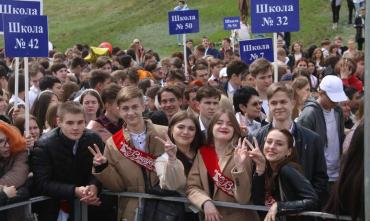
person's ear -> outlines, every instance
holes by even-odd
[[[288,157],[292,155],[292,148],[290,148],[289,147],[288,152],[286,156]]]
[[[57,117],[56,120],[58,127],[59,127],[62,122],[62,119],[59,117]]]
[[[247,107],[243,104],[239,104],[239,108],[244,114],[246,111]]]

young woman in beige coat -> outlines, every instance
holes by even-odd
[[[180,111],[173,116],[169,122],[167,138],[165,140],[158,138],[163,144],[166,152],[162,156],[157,158],[155,163],[156,171],[160,181],[160,188],[175,191],[183,195],[185,192],[186,179],[194,161],[197,151],[202,143],[202,134],[200,128],[198,119],[193,114],[186,111]],[[198,221],[198,215],[189,210],[185,210],[187,211],[184,216],[184,220],[189,221]]]
[[[259,220],[257,213],[253,211],[237,209],[218,207],[214,205],[213,200],[246,204],[250,203],[251,199],[252,181],[252,161],[248,155],[247,145],[241,142],[240,135],[240,128],[234,114],[228,110],[219,110],[213,117],[209,125],[207,137],[207,145],[200,148],[188,176],[186,194],[191,203],[203,211],[205,216],[205,221],[240,221]]]

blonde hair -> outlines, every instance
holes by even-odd
[[[132,86],[127,86],[123,88],[119,91],[119,92],[117,96],[117,105],[119,105],[122,103],[127,102],[127,101],[135,98],[139,98],[142,102],[144,102],[143,95],[141,91],[138,87]]]

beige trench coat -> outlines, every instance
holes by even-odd
[[[104,154],[108,161],[108,165],[104,170],[97,174],[93,169],[93,173],[96,177],[103,185],[103,187],[115,192],[145,192],[145,186],[142,168],[130,160],[126,158],[120,153],[111,137],[106,142]],[[167,127],[153,124],[149,121],[146,121],[147,134],[146,141],[146,151],[157,157],[163,153],[163,144],[154,137],[158,136],[163,138],[163,132],[167,131]],[[139,206],[137,198],[128,198],[120,197],[118,204],[118,221],[125,219],[129,221],[133,221],[136,214],[136,210]],[[158,182],[158,178],[155,172],[149,172],[150,181],[153,186]],[[130,142],[129,132],[125,131],[124,135],[127,142]]]
[[[211,200],[246,204],[251,203],[252,177],[252,162],[250,159],[247,163],[245,171],[236,172],[233,156],[234,151],[231,145],[227,148],[226,155],[219,159],[219,165],[223,174],[233,180],[235,184],[234,197],[229,196],[215,186],[214,187],[214,192],[210,194],[207,170],[199,150],[188,176],[186,193],[188,198],[198,209],[203,210],[202,206],[206,201]],[[217,207],[218,210],[223,217],[222,221],[252,221],[259,220],[258,214],[254,211]]]

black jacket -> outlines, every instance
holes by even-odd
[[[312,211],[317,209],[318,205],[318,197],[315,191],[309,181],[299,172],[290,164],[287,164],[280,168],[277,176],[275,177],[274,182],[273,188],[271,194],[277,203],[278,212],[278,216],[290,214],[294,214],[299,213],[305,211]],[[254,202],[258,204],[263,204],[264,200],[265,192],[265,178],[266,174],[265,174],[258,177],[258,179],[254,179],[254,185],[253,189],[254,193]],[[284,194],[281,193],[279,185],[279,179],[281,184],[281,188]],[[287,220],[296,220],[293,218],[288,216]],[[302,220],[301,216],[298,220]]]
[[[42,136],[38,141],[32,155],[31,161],[34,177],[34,189],[37,193],[51,197],[53,202],[48,203],[48,208],[44,210],[49,214],[48,218],[43,220],[51,219],[55,220],[58,213],[60,200],[66,200],[71,203],[75,198],[75,187],[94,184],[100,188],[100,183],[92,174],[92,167],[93,157],[87,147],[97,143],[103,153],[104,146],[103,142],[99,136],[90,130],[85,130],[82,136],[79,140],[77,149],[75,155],[73,153],[73,146],[75,145],[75,141],[69,139],[61,132],[60,128],[56,128]]]
[[[298,162],[303,168],[305,176],[310,182],[321,200],[324,202],[327,200],[328,194],[328,178],[325,158],[322,139],[314,132],[295,123],[293,123],[293,134],[295,141],[295,145],[298,161]],[[260,147],[263,148],[264,143],[267,135],[269,131],[273,128],[271,123],[259,129],[256,137]]]

